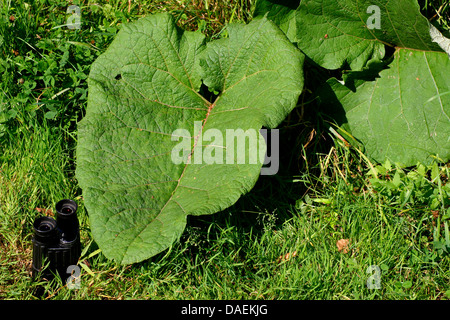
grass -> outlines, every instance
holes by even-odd
[[[71,290],[64,286],[47,285],[48,298],[59,299],[327,299],[449,299],[450,261],[448,254],[435,248],[433,241],[440,241],[433,236],[438,219],[430,208],[429,198],[423,202],[416,195],[402,208],[395,202],[400,196],[390,195],[380,187],[376,190],[367,177],[368,169],[364,159],[342,146],[335,146],[327,154],[321,155],[317,164],[291,183],[306,187],[305,194],[296,203],[288,204],[282,199],[270,205],[264,203],[262,195],[267,193],[267,181],[261,181],[254,191],[228,210],[209,217],[191,217],[182,239],[169,250],[147,261],[129,266],[121,266],[105,259],[91,239],[87,218],[81,210],[82,237],[86,252],[80,260],[89,273],[83,268],[81,275],[81,289]],[[41,181],[43,174],[32,179],[19,181],[19,177],[27,179],[27,172],[37,170],[28,163],[21,165],[13,162],[9,168],[29,168],[28,171],[15,171],[2,166],[3,177],[24,186],[18,193],[12,189],[0,195],[11,204],[11,208],[2,208],[2,221],[11,221],[8,225],[2,225],[1,275],[0,280],[2,298],[34,299],[33,293],[39,284],[31,282],[29,277],[31,225],[32,217],[38,215],[34,208],[39,206],[39,192],[55,194],[55,201],[72,192],[70,182],[57,191],[50,190],[51,180]],[[370,275],[366,271],[370,265],[380,266],[382,289],[368,289],[366,283]],[[339,251],[336,243],[341,239],[349,239],[348,252]],[[421,176],[420,168],[409,172],[409,178],[405,175],[401,180],[407,185],[412,176]],[[448,167],[439,167],[441,180],[448,177]],[[35,152],[37,159],[50,157],[42,152]],[[284,181],[271,186],[277,188],[287,187]],[[29,150],[40,150],[38,142]],[[269,211],[257,210],[262,207],[275,208]],[[424,177],[431,187],[438,185]],[[55,170],[55,178],[59,178],[62,173]],[[396,168],[388,172],[395,176]],[[65,164],[55,163],[54,168]]]
[[[450,3],[445,0],[418,0],[423,14],[433,23],[437,23],[443,30],[448,32],[450,28]]]
[[[437,159],[432,165],[401,169],[390,163],[372,164],[363,155],[323,132],[312,117],[305,116],[302,126],[294,125],[295,111],[282,128],[281,170],[278,176],[262,176],[252,192],[244,196],[231,208],[211,216],[189,217],[188,226],[181,238],[168,250],[144,262],[122,267],[106,259],[93,241],[80,190],[74,177],[74,150],[76,143],[76,123],[84,114],[87,91],[86,79],[90,65],[107,47],[122,24],[153,12],[170,11],[177,17],[179,25],[190,30],[200,30],[212,38],[220,36],[229,21],[249,21],[254,1],[209,1],[205,0],[133,2],[121,1],[73,2],[81,6],[85,25],[80,31],[60,27],[65,24],[67,3],[44,0],[18,4],[3,0],[1,4],[0,41],[2,79],[0,90],[0,299],[402,299],[450,299],[449,183],[450,167]],[[83,251],[81,259],[80,289],[70,289],[59,280],[35,282],[30,279],[32,223],[41,214],[52,215],[54,206],[61,198],[72,198],[78,201]],[[367,282],[374,273],[369,267],[378,265],[381,289],[368,289]],[[442,15],[450,12],[447,5],[428,1],[422,5],[431,14],[433,6]],[[348,246],[337,247],[345,239]],[[44,292],[43,297],[35,294],[40,290]],[[438,21],[444,28],[446,19]]]

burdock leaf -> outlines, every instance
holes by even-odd
[[[151,257],[169,247],[181,234],[185,228],[187,215],[213,214],[230,206],[253,187],[260,173],[262,161],[256,154],[265,153],[265,144],[259,133],[262,126],[275,128],[295,106],[303,86],[303,56],[273,23],[264,19],[245,25],[230,25],[229,37],[206,44],[202,33],[179,30],[170,14],[158,14],[123,26],[108,50],[93,63],[88,81],[89,93],[87,112],[78,129],[77,168],[76,175],[82,190],[94,238],[106,256],[122,263],[134,263]],[[238,139],[248,140],[245,148],[233,147]],[[202,81],[212,91],[219,94],[212,97],[202,86]],[[234,140],[227,139],[230,132]]]
[[[319,94],[323,108],[337,120],[339,125],[362,142],[369,157],[378,162],[384,162],[386,158],[403,166],[412,166],[420,162],[428,165],[432,160],[431,155],[437,155],[446,162],[450,157],[450,61],[444,52],[423,52],[415,50],[400,49],[394,54],[394,59],[387,69],[380,72],[380,77],[372,81],[357,80],[346,82],[345,86],[335,79],[330,79],[327,84]]]
[[[450,52],[450,42],[422,16],[417,0],[302,0],[297,8],[289,0],[258,0],[256,13],[258,17],[266,16],[281,26],[288,26],[285,30],[302,51],[317,64],[328,69],[343,68],[343,82],[333,79],[328,81],[327,90],[318,93],[323,108],[342,127],[340,133],[351,133],[345,137],[353,143],[361,141],[371,159],[382,162],[387,158],[405,165],[415,165],[418,160],[428,164],[431,160],[430,155],[438,155],[444,160],[450,158],[450,94],[449,60],[443,51]],[[385,57],[385,47],[395,47],[394,57]],[[389,62],[388,69],[383,71]]]
[[[253,13],[254,18],[266,16],[270,20],[274,22],[286,35],[292,42],[296,42],[298,37],[297,36],[297,27],[296,16],[298,13],[297,9],[301,0],[292,0],[288,1],[284,0],[258,0],[256,3],[254,12]]]
[[[316,63],[325,68],[332,69],[349,66],[351,70],[361,70],[369,61],[382,59],[385,54],[385,45],[398,48],[406,48],[427,51],[442,51],[438,45],[431,41],[429,24],[426,18],[421,15],[419,6],[416,0],[302,0],[298,8],[293,8],[288,0],[259,0],[257,5],[260,9],[256,13],[258,17],[265,14],[276,23],[282,26],[287,26],[291,41],[297,42],[300,49]],[[295,28],[291,20],[295,20]],[[294,31],[296,36],[292,36]],[[279,13],[283,13],[283,17]]]

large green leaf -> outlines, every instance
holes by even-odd
[[[322,106],[326,111],[333,115],[341,127],[362,142],[368,155],[373,159],[381,163],[386,158],[405,166],[414,165],[418,162],[429,163],[433,160],[429,155],[436,155],[445,160],[450,159],[450,61],[445,53],[435,52],[423,52],[415,50],[400,49],[395,52],[394,59],[387,69],[380,72],[380,77],[373,81],[355,80],[349,76],[346,81],[345,86],[335,79],[330,79],[319,94]]]
[[[170,15],[160,13],[123,26],[108,50],[94,62],[89,78],[89,97],[86,116],[79,124],[76,173],[90,218],[93,236],[106,256],[122,263],[131,263],[144,260],[169,247],[184,231],[187,215],[211,214],[226,208],[234,203],[254,186],[260,172],[262,161],[250,161],[256,152],[265,152],[265,144],[258,131],[263,127],[275,128],[295,106],[303,86],[302,64],[303,56],[273,23],[264,19],[245,25],[229,25],[229,38],[205,44],[202,33],[184,31],[178,28]],[[228,130],[234,130],[239,140],[256,131],[258,144],[239,150],[218,137],[227,137]],[[210,101],[199,93],[208,91],[201,87],[202,82],[216,93]],[[245,162],[236,160],[245,151]],[[235,161],[231,163],[226,161],[230,155]],[[198,158],[201,154],[208,159]]]
[[[256,3],[254,12],[253,13],[254,18],[262,17],[265,16],[276,24],[286,35],[292,42],[297,42],[297,25],[296,16],[298,13],[297,9],[301,0],[293,0],[289,1],[283,0],[258,0]]]
[[[300,49],[317,64],[329,69],[337,69],[347,64],[353,70],[361,70],[371,60],[379,60],[385,56],[385,45],[401,48],[407,48],[428,51],[442,51],[439,46],[431,41],[429,22],[421,14],[416,0],[302,0],[298,8],[293,9],[290,1],[258,0],[256,16],[262,16],[268,12],[268,17],[284,28],[293,42],[297,42]],[[291,20],[295,20],[295,28]]]
[[[292,1],[258,0],[255,13],[259,17],[266,15],[287,32],[291,41],[296,42],[299,48],[316,63],[328,69],[344,68],[353,70],[344,72],[343,81],[329,80],[333,94],[319,93],[323,109],[365,146],[367,152],[375,161],[383,161],[386,157],[398,163],[412,165],[419,161],[430,162],[430,154],[438,154],[444,159],[449,159],[449,101],[450,79],[449,61],[443,50],[448,50],[448,41],[421,14],[416,0],[302,0],[298,7],[290,5]],[[385,54],[385,46],[395,47],[395,53],[388,70],[382,71],[378,79],[371,81],[389,59]]]

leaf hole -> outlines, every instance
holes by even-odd
[[[210,102],[214,102],[220,94],[220,92],[210,91],[208,87],[202,83],[201,87],[200,88],[200,93],[204,98]]]
[[[122,79],[122,75],[120,73],[113,78],[116,80],[121,80]]]
[[[395,52],[396,48],[392,46],[385,45],[385,55],[384,60],[389,60],[387,59],[393,57]]]

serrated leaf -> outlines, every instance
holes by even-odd
[[[285,18],[296,20],[295,32],[297,36],[290,39],[297,43],[300,49],[316,63],[325,68],[336,69],[348,65],[351,70],[361,70],[368,62],[382,59],[385,54],[385,45],[401,48],[406,48],[429,51],[442,51],[439,46],[431,41],[428,21],[421,14],[416,0],[400,0],[396,1],[384,0],[302,0],[298,9],[290,9],[287,5],[290,1],[277,1],[276,10],[285,14]],[[263,3],[271,3],[275,0],[259,0],[259,7],[268,9],[266,12],[260,10],[256,13],[261,16],[267,12],[270,19],[274,7]],[[292,21],[283,20],[279,15],[275,15],[275,23],[282,21],[283,25],[292,25]],[[284,8],[280,9],[281,4],[285,4]],[[293,27],[288,29],[292,34]]]
[[[387,159],[405,166],[416,165],[418,161],[428,165],[433,160],[429,155],[437,154],[443,159],[450,159],[450,97],[448,93],[450,89],[450,61],[444,52],[423,52],[415,50],[400,49],[395,52],[393,61],[386,70],[380,71],[380,77],[372,81],[357,80],[344,86],[335,79],[330,79],[327,86],[319,93],[322,107],[337,120],[339,125],[344,127],[362,142],[369,157],[378,162],[383,162]],[[327,92],[325,88],[332,89]]]
[[[94,62],[88,81],[89,95],[86,116],[79,124],[76,176],[82,189],[86,208],[89,213],[93,235],[106,257],[114,259],[121,263],[131,263],[144,260],[168,248],[181,234],[185,228],[187,215],[211,214],[229,207],[253,187],[260,173],[262,161],[250,162],[251,152],[256,152],[255,146],[249,147],[244,163],[225,163],[228,151],[215,158],[224,162],[205,163],[196,156],[206,154],[217,154],[229,147],[224,140],[207,141],[206,132],[221,133],[225,138],[227,129],[234,129],[239,139],[245,137],[247,133],[256,131],[259,149],[265,152],[265,142],[258,133],[262,126],[275,128],[295,106],[303,86],[302,64],[303,56],[273,23],[265,18],[246,25],[230,25],[228,38],[205,44],[202,33],[184,31],[178,28],[170,15],[160,13],[123,26],[108,50]],[[220,94],[211,101],[201,95],[201,82]],[[185,161],[174,161],[174,150],[178,150]],[[230,155],[237,159],[237,148]]]

